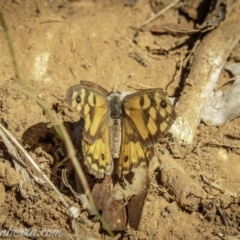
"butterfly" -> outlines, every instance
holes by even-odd
[[[167,132],[176,118],[176,113],[164,90],[160,88],[147,89],[126,95],[117,91],[108,92],[107,90],[93,82],[81,81],[79,85],[72,86],[67,90],[66,99],[72,108],[76,109],[84,120],[84,125],[82,135],[82,150],[85,164],[88,168],[90,174],[92,174],[97,178],[103,178],[105,174],[111,175],[115,167],[114,160],[117,159],[117,171],[120,176],[124,176],[139,166],[146,167],[154,154],[153,147]]]

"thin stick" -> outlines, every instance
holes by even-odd
[[[146,25],[152,21],[154,20],[165,12],[169,9],[175,5],[180,1],[178,0],[177,0],[173,2],[167,6],[163,9],[159,11],[159,12],[149,19],[143,23],[141,27],[145,26]]]

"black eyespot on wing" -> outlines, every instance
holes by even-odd
[[[162,108],[166,108],[167,107],[167,103],[166,100],[162,100],[160,104]]]
[[[105,156],[102,152],[101,157],[102,158],[100,159],[105,160]]]
[[[76,101],[78,104],[81,103],[81,98],[78,94],[76,97]]]
[[[124,162],[127,162],[129,158],[128,158],[127,154],[124,158]]]

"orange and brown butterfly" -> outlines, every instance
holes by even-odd
[[[160,88],[156,88],[143,90],[124,96],[118,91],[109,92],[100,86],[94,83],[86,81],[83,81],[78,85],[73,86],[68,89],[66,98],[68,103],[79,112],[85,123],[82,138],[82,146],[84,161],[88,168],[90,173],[97,178],[103,178],[105,174],[111,175],[114,167],[113,159],[117,159],[118,172],[120,176],[125,175],[138,166],[146,167],[153,156],[153,145],[157,143],[167,132],[176,118],[176,114],[173,106],[167,97],[167,93]]]

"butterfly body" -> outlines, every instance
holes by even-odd
[[[119,156],[121,144],[121,136],[122,116],[122,101],[120,98],[120,93],[118,92],[113,92],[108,95],[109,107],[109,123],[110,129],[109,127],[110,141],[109,140],[111,152],[113,158],[118,158]]]
[[[166,133],[176,118],[176,114],[173,107],[167,98],[167,94],[159,88],[143,90],[135,93],[124,96],[119,92],[114,91],[109,93],[99,85],[85,81],[81,81],[81,83],[68,89],[67,94],[67,100],[71,106],[79,111],[85,122],[82,139],[82,146],[84,161],[88,168],[90,173],[94,175],[98,178],[104,177],[104,174],[110,175],[113,171],[113,159],[118,159],[118,171],[119,175],[124,175],[130,172],[134,167],[141,166],[146,167],[153,156],[153,145],[159,141]]]

